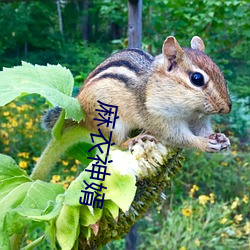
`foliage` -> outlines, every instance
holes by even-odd
[[[189,242],[195,250],[200,241],[201,247],[212,248],[206,235],[202,234],[202,230],[196,230],[205,224],[202,219],[210,217],[208,235],[215,231],[224,233],[213,238],[224,250],[232,244],[242,244],[245,239],[246,230],[242,228],[249,213],[243,200],[249,189],[249,100],[250,91],[249,60],[250,35],[249,30],[249,1],[232,0],[228,1],[199,1],[143,0],[143,48],[154,54],[160,53],[163,40],[169,35],[175,35],[182,45],[187,45],[193,35],[199,35],[204,39],[207,53],[216,61],[225,74],[233,100],[233,110],[229,116],[215,118],[216,127],[229,135],[232,143],[232,151],[224,154],[212,155],[189,151],[186,155],[183,173],[174,181],[172,191],[166,193],[169,204],[165,203],[160,214],[153,209],[141,223],[141,232],[148,228],[146,234],[140,236],[140,247],[145,246],[150,249],[158,249],[159,244],[163,242],[160,236],[169,240],[176,235],[166,238],[177,229],[175,223],[181,220],[181,229],[187,229],[191,222],[191,216],[184,216],[181,211],[193,204],[192,219],[193,231],[187,231],[184,238],[179,238],[178,244],[183,250],[187,246],[186,242],[189,236],[194,240]],[[89,1],[89,6],[84,11],[81,0],[74,1],[61,1],[61,6],[63,25],[63,35],[59,30],[57,7],[55,1],[2,1],[0,8],[0,67],[12,66],[20,64],[21,60],[43,65],[59,63],[70,68],[79,87],[90,71],[112,52],[127,47],[127,6],[126,1],[97,0]],[[47,108],[43,100],[34,95],[30,97],[24,97],[1,108],[0,139],[0,152],[11,155],[29,175],[49,137],[41,130],[39,121],[43,111]],[[51,182],[60,184],[67,188],[70,184],[84,169],[85,165],[74,159],[67,156],[57,162],[56,168],[52,171]],[[187,197],[195,184],[199,187],[199,195],[215,193],[215,204],[200,205],[198,199]],[[45,228],[38,229],[38,224],[34,223],[29,232],[27,243],[39,238]],[[228,206],[229,220],[225,223],[215,223],[216,219],[225,212],[223,205]],[[83,39],[83,16],[88,16],[88,39]],[[234,220],[234,215],[243,215],[243,219],[238,225]],[[121,249],[122,242],[113,243],[109,248]],[[241,204],[235,209],[230,208],[235,201]],[[154,238],[159,240],[151,243]]]
[[[166,199],[163,203],[155,204],[143,219],[139,221],[138,226],[139,237],[138,238],[138,248],[141,249],[204,249],[233,249],[248,249],[249,245],[249,211],[250,167],[249,146],[239,146],[237,140],[231,132],[230,139],[233,145],[230,151],[220,154],[208,154],[197,151],[192,152],[188,151],[184,152],[185,158],[183,166],[183,171],[178,174],[172,182],[171,189],[165,190]],[[114,242],[105,249],[119,249],[123,241]]]
[[[107,159],[105,147],[111,147],[99,139],[95,139],[95,143],[103,146],[98,155],[96,164],[91,163],[79,175],[76,179],[72,179],[65,192],[63,186],[57,183],[61,176],[53,176],[52,183],[45,182],[56,163],[64,152],[86,162],[82,155],[87,156],[88,146],[94,146],[89,137],[89,131],[78,123],[64,127],[65,114],[71,119],[83,119],[80,113],[78,100],[71,97],[73,86],[73,79],[71,73],[60,65],[56,66],[48,65],[47,67],[23,63],[23,65],[10,69],[4,69],[0,74],[1,83],[0,88],[1,105],[8,103],[20,95],[26,95],[32,93],[43,95],[49,103],[54,103],[62,106],[61,114],[52,131],[52,138],[38,160],[30,176],[20,168],[27,168],[27,161],[19,161],[19,167],[12,158],[0,153],[0,183],[1,189],[0,200],[3,205],[0,214],[0,241],[1,249],[19,249],[27,227],[34,227],[34,223],[39,229],[44,231],[42,236],[38,235],[36,239],[23,248],[26,249],[33,248],[43,243],[46,239],[50,242],[50,246],[53,250],[57,243],[63,249],[75,249],[79,248],[90,249],[99,247],[127,232],[132,225],[143,215],[153,201],[157,199],[160,191],[168,185],[170,180],[180,168],[178,150],[164,147],[155,143],[149,142],[143,146],[135,145],[132,154],[128,151],[122,151],[118,149],[110,150]],[[93,203],[98,196],[102,197],[96,200],[103,204],[96,207],[89,205],[82,201],[82,191],[91,188],[97,191]],[[108,178],[97,178],[93,166],[106,160]],[[30,155],[28,152],[21,152],[17,156],[29,159]],[[9,134],[3,130],[0,132],[7,138],[3,143],[8,145]],[[8,121],[9,112],[4,110],[4,115]],[[98,175],[105,176],[106,172],[99,170]],[[74,105],[63,105],[70,100]],[[91,186],[95,185],[101,189],[99,190]],[[94,159],[96,152],[94,149],[95,154],[90,156]]]
[[[249,245],[250,222],[247,218],[247,210],[249,203],[247,196],[242,200],[238,198],[231,203],[217,202],[212,192],[208,195],[200,195],[196,198],[185,198],[185,200],[176,210],[169,210],[164,214],[156,213],[151,217],[146,217],[146,222],[152,224],[140,233],[143,239],[140,243],[138,249],[191,249],[247,249]],[[198,188],[196,185],[193,189]]]
[[[8,103],[20,95],[31,94],[35,93],[40,95],[46,98],[49,103],[54,106],[58,106],[66,110],[65,118],[68,119],[69,117],[78,122],[84,118],[83,112],[81,107],[79,103],[76,99],[71,97],[73,90],[74,81],[70,71],[60,65],[55,66],[51,65],[46,66],[34,66],[30,64],[23,62],[22,65],[11,69],[4,68],[0,75],[1,80],[0,87],[0,105],[2,106]]]

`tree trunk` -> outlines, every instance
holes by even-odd
[[[128,3],[128,16],[129,14],[128,23],[128,47],[131,48],[141,48],[142,46],[142,0],[129,0]]]
[[[86,41],[90,40],[89,39],[89,27],[88,12],[89,4],[89,0],[83,0],[82,3],[83,16],[82,17],[82,39]]]
[[[58,13],[59,25],[59,29],[62,36],[63,36],[63,26],[62,17],[60,4],[60,0],[57,0],[57,9]]]
[[[125,249],[128,250],[136,250],[137,234],[137,224],[134,224],[131,228],[129,233],[127,234],[126,239]]]

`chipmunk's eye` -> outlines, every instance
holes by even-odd
[[[204,78],[202,74],[198,72],[194,72],[196,73],[191,73],[190,75],[190,79],[192,83],[196,86],[200,87],[204,85]]]

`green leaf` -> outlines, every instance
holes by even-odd
[[[84,182],[83,183],[84,179],[88,184],[91,184],[93,182],[97,184],[98,184],[102,181],[90,179],[91,175],[91,173],[90,172],[82,171],[80,175],[71,183],[69,187],[66,191],[65,193],[65,197],[64,204],[66,204],[72,206],[82,206],[79,202],[81,196],[82,198],[83,194],[80,190],[84,190],[86,186]],[[91,213],[93,213],[93,207],[91,206],[87,206]],[[90,169],[91,166],[90,165],[85,169]]]
[[[51,246],[51,249],[57,249],[55,248],[56,242],[56,230],[55,221],[51,221],[46,227],[45,231],[45,235],[46,239],[50,242]]]
[[[24,170],[21,169],[11,157],[6,155],[0,154],[0,181],[3,180],[14,177],[21,176],[26,176],[28,179],[28,177]]]
[[[3,198],[15,188],[23,183],[27,182],[31,182],[30,178],[29,178],[25,176],[16,176],[18,177],[13,177],[3,180],[0,181],[0,202],[2,198]]]
[[[24,183],[20,185],[15,188],[4,197],[0,200],[1,205],[0,216],[0,221],[4,219],[3,218],[6,212],[13,208],[14,208],[20,205],[24,199],[28,191],[32,184],[32,182],[27,182],[29,183]]]
[[[55,206],[55,207],[50,214],[42,216],[43,211],[46,210],[47,205],[50,201],[55,199],[58,193],[61,193],[65,190],[59,185],[55,185],[51,183],[44,183],[40,181],[25,183],[17,187],[8,194],[5,198],[0,201],[3,206],[1,207],[0,218],[0,222],[2,222],[3,228],[7,228],[9,236],[19,231],[29,222],[28,219],[37,220],[46,220],[48,221],[56,218],[60,211],[61,207],[60,205]]]
[[[92,157],[93,159],[96,155],[96,149],[92,150],[89,154],[88,151],[94,144],[87,143],[83,142],[79,142],[68,149],[66,153],[69,156],[80,161],[86,165],[87,165],[92,161],[91,159],[87,159],[87,157]]]
[[[73,89],[74,80],[70,71],[64,67],[60,65],[49,65],[45,66],[33,65],[22,61],[22,66],[17,66],[13,68],[4,68],[2,72],[0,72],[0,106],[5,105],[19,96],[36,93],[44,97],[54,106],[59,106],[65,110],[66,114],[66,118],[71,118],[77,121],[83,120],[84,116],[82,108],[80,104],[76,98],[71,97]]]
[[[104,203],[103,207],[107,209],[108,209],[108,210],[114,219],[116,219],[118,217],[119,213],[119,209],[118,205],[116,205],[113,201],[109,200],[105,200]]]
[[[90,227],[86,227],[82,226],[81,225],[80,230],[82,236],[83,234],[84,238],[89,239],[90,238],[92,233],[92,229]]]
[[[28,191],[26,196],[20,206],[21,207],[27,209],[36,209],[41,211],[41,212],[46,208],[48,201],[52,200],[56,200],[55,199],[58,194],[64,193],[64,189],[61,185],[57,184],[43,182],[39,180],[38,180],[34,182],[33,182]]]
[[[128,174],[122,174],[119,167],[121,162],[126,162],[130,163],[130,153],[119,151],[119,161],[117,158],[115,159],[112,158],[112,153],[114,156],[114,152],[112,152],[110,159],[114,160],[113,163],[107,163],[107,173],[112,174],[106,176],[104,181],[97,180],[91,179],[91,172],[84,171],[71,183],[69,187],[65,193],[65,199],[64,204],[72,206],[80,206],[79,200],[84,194],[80,191],[85,189],[86,186],[83,181],[85,180],[88,184],[94,183],[97,184],[103,183],[103,186],[107,187],[107,189],[103,189],[101,193],[105,193],[105,200],[110,200],[120,207],[123,211],[127,211],[132,203],[136,190],[136,185],[135,187],[136,180],[134,175]],[[87,206],[91,213],[93,215],[93,206]],[[87,169],[92,170],[92,164],[90,163],[85,170]],[[105,154],[99,155],[101,158]],[[137,164],[137,161],[134,162]],[[115,211],[112,212],[115,213]],[[113,150],[114,151],[118,150]]]
[[[14,234],[22,234],[23,232],[23,228],[24,228],[32,222],[26,217],[22,217],[15,209],[10,209],[12,210],[6,211],[4,219],[3,228],[6,233],[6,237],[8,237]]]
[[[97,208],[94,209],[92,214],[86,205],[82,205],[80,208],[80,225],[83,226],[87,226],[95,224],[102,216],[103,212],[103,209]]]
[[[8,237],[8,235],[4,229],[3,227],[2,229],[0,224],[0,249],[3,250],[9,250],[11,249],[10,245],[10,241]]]
[[[134,176],[129,174],[123,175],[117,170],[113,169],[112,171],[113,166],[109,163],[108,170],[111,174],[112,175],[106,177],[103,185],[108,188],[105,191],[105,200],[108,199],[112,200],[112,201],[120,207],[124,212],[128,211],[131,204],[134,198],[136,190],[136,181]]]
[[[63,186],[50,183],[46,183],[39,180],[32,182],[25,172],[19,168],[12,158],[4,155],[0,155],[0,202],[1,206],[0,215],[0,230],[5,233],[0,234],[6,238],[2,244],[2,249],[9,244],[9,239],[7,238],[15,233],[21,233],[23,228],[30,223],[30,219],[35,220],[36,218],[31,217],[40,216],[46,211],[49,215],[47,219],[55,219],[59,213],[62,205],[60,199],[55,199],[59,194],[64,192]],[[56,207],[52,204],[58,205]],[[30,218],[26,217],[30,215]]]
[[[71,250],[73,247],[78,237],[79,233],[79,221],[80,207],[74,207],[66,205],[65,204],[62,208],[60,213],[56,221],[56,237],[62,249],[67,250]]]
[[[61,209],[63,205],[62,202],[64,199],[63,200],[58,202],[58,197],[63,196],[62,194],[59,194],[56,199],[56,202],[52,201],[50,202],[41,215],[26,215],[28,214],[24,212],[19,209],[18,210],[20,214],[24,216],[24,215],[27,216],[32,219],[38,221],[43,221],[50,222],[56,219],[59,214]]]

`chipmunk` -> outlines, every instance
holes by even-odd
[[[219,68],[204,52],[205,48],[203,41],[200,37],[194,36],[191,41],[191,48],[182,48],[174,36],[168,36],[164,42],[162,48],[162,54],[155,57],[140,49],[126,49],[112,55],[93,70],[88,76],[77,97],[86,114],[86,120],[81,124],[92,131],[97,131],[98,122],[93,119],[98,117],[98,113],[94,110],[98,108],[98,100],[104,103],[118,106],[118,116],[112,138],[116,145],[126,147],[135,140],[141,139],[153,139],[165,145],[196,148],[208,152],[218,152],[226,149],[231,145],[228,139],[223,133],[214,133],[210,120],[210,114],[226,114],[230,112],[232,106],[225,80]],[[130,132],[139,128],[144,132],[135,138],[129,138]],[[107,135],[110,129],[105,125],[100,127],[102,132]]]

